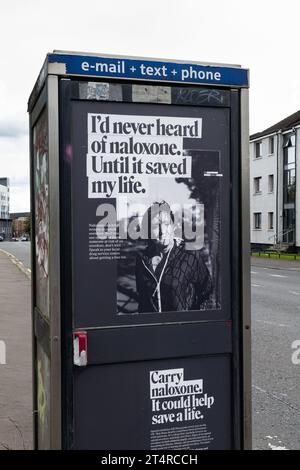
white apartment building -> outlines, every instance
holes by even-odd
[[[0,236],[6,238],[11,236],[11,230],[10,207],[10,198],[9,179],[1,177],[0,180]]]
[[[9,191],[9,179],[7,178],[0,178],[0,218],[7,219],[9,218],[10,194]]]
[[[263,131],[250,136],[250,183],[251,247],[256,248],[270,247],[275,244],[288,247],[295,252],[300,251],[300,190],[296,182],[300,180],[300,110],[283,120]]]

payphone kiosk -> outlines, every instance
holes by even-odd
[[[124,57],[56,51],[48,55],[29,100],[31,140],[31,192],[33,235],[32,249],[35,445],[39,449],[175,449],[242,449],[251,447],[251,425],[249,251],[248,71],[237,66],[132,57]]]

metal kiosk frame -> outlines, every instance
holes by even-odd
[[[231,244],[230,248],[231,304],[230,338],[231,394],[232,407],[230,449],[251,449],[251,369],[250,304],[249,217],[249,142],[248,119],[248,71],[237,66],[220,64],[188,63],[181,61],[55,51],[48,55],[29,99],[28,108],[30,116],[30,154],[32,233],[32,294],[34,413],[35,449],[65,449],[82,448],[76,437],[77,428],[74,422],[75,408],[74,377],[79,369],[73,362],[73,347],[74,333],[86,330],[89,344],[88,362],[108,364],[119,361],[104,351],[97,353],[96,346],[101,339],[104,348],[118,339],[127,347],[137,333],[146,344],[152,334],[159,336],[163,345],[172,328],[186,339],[177,354],[181,357],[215,353],[207,347],[197,352],[196,330],[201,328],[201,322],[177,323],[172,326],[134,325],[130,328],[105,328],[94,331],[74,325],[73,313],[74,303],[72,260],[74,255],[72,244],[72,210],[70,158],[66,158],[66,146],[70,139],[70,100],[83,100],[95,102],[140,102],[170,106],[174,104],[187,106],[224,107],[230,109],[230,200]],[[177,356],[176,345],[176,333],[168,354],[164,348],[134,359],[128,352],[127,362]],[[85,90],[89,83],[102,86],[103,94],[91,95],[79,93],[78,89]],[[132,97],[132,87],[144,87],[144,99]],[[210,322],[217,324],[225,328],[225,322]],[[110,88],[117,92],[108,94]],[[216,347],[215,354],[222,353]],[[143,448],[139,443],[136,448]]]

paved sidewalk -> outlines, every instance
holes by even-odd
[[[264,267],[274,269],[278,269],[296,271],[300,271],[300,261],[287,260],[275,259],[265,257],[261,257],[251,256],[250,258],[252,267],[253,266]]]
[[[6,343],[6,365],[0,364],[0,449],[32,449],[32,368],[31,363],[32,359],[31,352],[31,303],[30,280],[12,261],[8,256],[0,251],[0,339]]]

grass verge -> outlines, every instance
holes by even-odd
[[[256,257],[268,258],[273,259],[278,259],[290,261],[300,261],[300,255],[283,253],[273,253],[257,252],[253,252],[252,251],[251,256]]]

